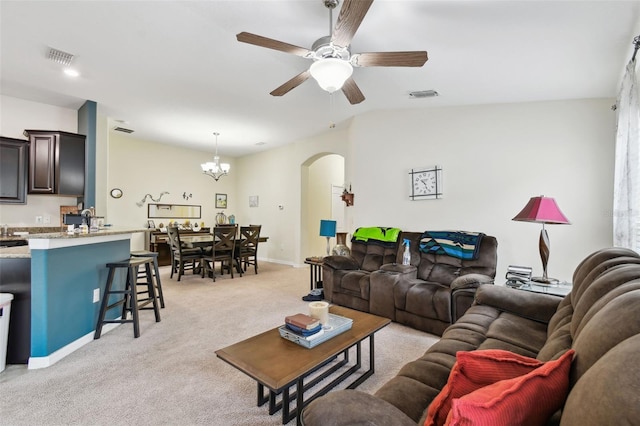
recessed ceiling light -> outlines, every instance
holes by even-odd
[[[64,71],[64,73],[68,76],[73,77],[77,77],[79,76],[79,72],[71,68],[66,68]]]

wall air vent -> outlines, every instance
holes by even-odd
[[[70,65],[74,57],[74,55],[65,52],[52,48],[51,47],[47,58],[55,62],[66,66]]]
[[[125,133],[130,134],[134,132],[134,130],[129,129],[122,127],[116,127],[112,130]]]
[[[409,94],[411,98],[415,98],[417,99],[424,98],[435,97],[439,96],[438,92],[434,90],[426,90],[422,91],[418,91],[410,92]]]

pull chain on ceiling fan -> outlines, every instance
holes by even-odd
[[[341,89],[351,104],[357,104],[364,101],[365,97],[351,75],[354,67],[392,67],[396,66],[407,67],[422,67],[428,58],[426,51],[373,52],[351,54],[349,48],[351,41],[374,0],[344,0],[334,28],[332,28],[332,10],[338,6],[339,0],[322,0],[324,5],[329,9],[330,34],[315,41],[311,49],[308,49],[251,33],[243,32],[236,35],[238,41],[295,55],[314,60],[310,68],[302,72],[269,93],[274,96],[282,96],[312,77],[316,80],[322,89],[331,93]]]

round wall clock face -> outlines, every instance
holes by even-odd
[[[115,198],[117,199],[122,197],[123,193],[121,189],[117,188],[113,188],[110,193],[111,197]]]

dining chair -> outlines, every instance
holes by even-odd
[[[257,252],[261,228],[261,225],[240,226],[240,238],[237,245],[236,254],[236,259],[242,275],[242,271],[246,272],[249,265],[253,265],[255,273],[256,275],[258,272]]]
[[[170,278],[173,278],[173,274],[177,271],[178,275],[177,281],[179,281],[185,270],[192,270],[194,274],[198,272],[198,268],[201,268],[202,258],[203,260],[203,251],[199,248],[187,248],[181,243],[179,231],[177,227],[168,227],[167,230],[171,251],[171,271]]]
[[[210,256],[204,257],[206,273],[211,273],[214,283],[216,279],[215,266],[216,261],[221,263],[220,270],[221,276],[227,268],[234,279],[234,272],[233,274],[235,255],[235,248],[237,232],[237,225],[226,225],[224,226],[216,226],[213,230],[213,244]],[[208,264],[211,260],[211,265]]]

